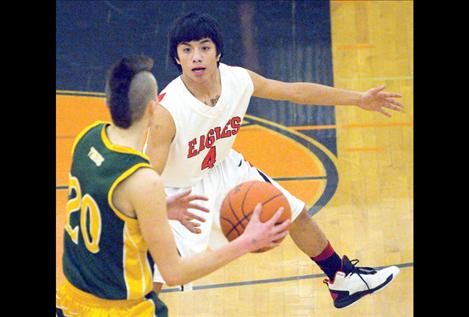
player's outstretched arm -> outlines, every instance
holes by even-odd
[[[275,224],[283,210],[279,210],[269,221],[262,223],[259,218],[261,207],[257,207],[243,235],[218,250],[204,252],[188,258],[182,258],[178,255],[175,242],[166,214],[166,202],[164,190],[158,176],[151,169],[140,169],[127,179],[127,191],[130,205],[134,208],[142,234],[150,250],[151,254],[168,286],[185,284],[208,274],[218,269],[246,253],[266,247],[272,247],[277,245],[276,241],[288,234],[287,228],[290,223],[289,219],[279,225]]]
[[[148,138],[145,151],[145,154],[149,156],[152,167],[161,175],[165,167],[169,152],[170,146],[176,133],[176,129],[174,121],[170,113],[163,106],[159,105],[155,115],[155,122],[149,130]]]
[[[197,254],[187,258],[181,258],[180,272],[184,272],[184,274],[179,273],[180,280],[173,285],[185,284],[200,278],[218,269],[241,256],[249,252],[256,251],[263,248],[273,248],[279,245],[280,241],[289,233],[287,229],[290,223],[289,219],[278,225],[276,223],[283,212],[283,208],[280,208],[273,217],[263,224],[260,219],[261,204],[257,204],[249,223],[242,235],[221,248],[214,251],[208,251]]]
[[[269,99],[289,101],[300,104],[323,105],[329,106],[336,105],[355,105],[365,110],[379,112],[387,116],[391,116],[386,110],[403,111],[403,105],[394,99],[402,96],[397,93],[384,92],[385,86],[381,86],[370,89],[365,92],[360,92],[341,89],[313,83],[300,82],[288,83],[267,78],[248,70],[254,85],[254,91],[253,96]]]

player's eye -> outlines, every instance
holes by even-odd
[[[189,47],[185,47],[185,49],[184,47],[182,51],[185,53],[190,53],[191,49]]]

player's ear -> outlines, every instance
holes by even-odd
[[[221,57],[221,53],[217,55],[216,58],[217,58],[217,62],[219,62]]]
[[[147,115],[150,120],[150,125],[152,122],[154,117],[157,110],[157,107],[158,103],[157,99],[152,99],[148,104],[146,109]],[[158,98],[157,96],[156,98]]]
[[[178,65],[182,65],[181,64],[178,58],[176,57],[174,58],[175,60]]]

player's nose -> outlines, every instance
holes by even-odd
[[[196,51],[195,49],[192,57],[192,61],[195,63],[198,63],[202,61],[202,55],[200,51],[196,49]]]

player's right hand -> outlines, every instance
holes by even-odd
[[[277,225],[276,224],[285,209],[281,206],[272,217],[272,218],[265,222],[261,222],[260,217],[262,206],[259,202],[256,206],[251,216],[251,218],[245,230],[241,236],[243,236],[248,240],[249,248],[253,248],[249,251],[252,252],[264,248],[273,248],[279,245],[283,237],[284,237],[290,232],[286,229],[290,224],[290,218]]]
[[[197,210],[208,213],[209,211],[207,208],[199,204],[193,202],[197,200],[202,201],[206,201],[209,199],[207,197],[199,195],[190,195],[192,189],[188,189],[177,194],[167,197],[167,211],[168,219],[177,220],[190,231],[196,234],[202,233],[199,227],[200,223],[193,221],[194,220],[201,222],[205,222],[205,219],[188,210],[190,209]]]

